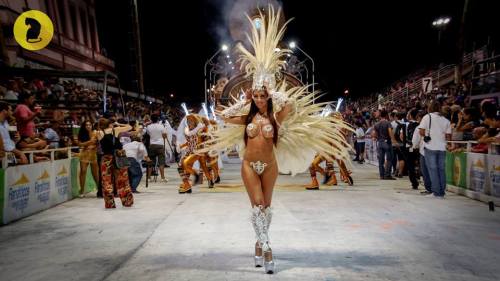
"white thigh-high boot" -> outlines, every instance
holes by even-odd
[[[270,208],[265,208],[262,205],[256,206],[252,209],[251,221],[255,231],[257,239],[256,247],[255,264],[258,267],[264,265],[265,269],[265,272],[270,274],[274,273],[274,263],[272,257],[272,253],[271,249],[269,245],[269,238],[268,231],[272,217],[272,213]]]

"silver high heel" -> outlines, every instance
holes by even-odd
[[[275,264],[273,260],[272,254],[272,250],[270,248],[266,251],[264,251],[264,268],[266,273],[269,274],[273,274],[275,270]]]
[[[264,265],[264,259],[263,255],[262,248],[261,244],[257,241],[255,245],[255,254],[254,259],[255,263],[255,267],[263,267]]]

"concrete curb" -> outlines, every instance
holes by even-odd
[[[500,206],[500,198],[495,197],[493,196],[487,195],[483,193],[451,185],[447,184],[447,190],[457,194],[462,195],[469,198],[486,203],[490,202],[490,201],[494,202],[495,206]]]

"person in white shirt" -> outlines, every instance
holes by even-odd
[[[150,143],[148,155],[155,164],[157,160],[162,181],[166,182],[168,181],[165,177],[164,173],[165,161],[165,142],[168,135],[167,129],[159,122],[159,115],[153,114],[151,117],[152,123],[146,127],[146,132],[150,137]],[[148,178],[150,177],[152,169],[148,168]]]
[[[431,181],[433,195],[440,198],[444,198],[446,186],[445,161],[447,143],[446,142],[447,140],[451,140],[451,128],[450,121],[448,120],[440,114],[441,106],[438,101],[432,101],[428,108],[429,113],[423,117],[419,126],[420,135],[424,140],[425,160]]]
[[[357,127],[355,132],[356,140],[356,156],[355,161],[357,160],[361,165],[364,161],[365,145],[365,134],[364,130],[360,121],[356,121],[356,127]]]
[[[128,171],[129,180],[131,187],[133,193],[138,193],[137,188],[141,180],[143,175],[141,165],[142,160],[150,161],[147,152],[146,148],[142,142],[140,135],[136,133],[131,135],[130,137],[132,141],[122,146],[130,163]]]

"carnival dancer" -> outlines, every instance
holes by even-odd
[[[207,162],[205,153],[200,153],[196,151],[199,147],[202,140],[202,132],[207,129],[200,115],[195,114],[188,114],[186,118],[187,125],[184,130],[186,142],[179,147],[184,150],[184,154],[179,163],[178,172],[182,179],[182,182],[179,188],[179,193],[192,193],[192,186],[189,180],[191,174],[197,177],[201,176],[193,167],[195,162],[198,161],[202,170],[209,181],[209,188],[213,187],[213,181],[206,164]]]
[[[248,16],[252,32],[249,37],[253,51],[247,50],[242,44],[238,44],[241,66],[252,80],[252,87],[247,93],[245,100],[240,100],[219,113],[226,125],[217,130],[201,151],[224,150],[237,146],[242,157],[241,176],[249,197],[251,206],[251,220],[257,239],[255,246],[255,266],[264,266],[265,273],[274,273],[275,266],[269,240],[269,231],[272,215],[271,205],[274,186],[278,175],[278,171],[292,172],[292,175],[305,171],[317,152],[329,160],[334,160],[329,156],[333,153],[344,159],[349,157],[344,145],[345,141],[337,128],[350,128],[344,122],[329,116],[318,116],[326,103],[314,103],[315,94],[308,91],[309,86],[294,87],[290,88],[282,81],[279,88],[277,82],[282,77],[280,70],[284,69],[285,63],[284,59],[290,50],[277,47],[285,31],[286,22],[280,29],[280,11],[275,12],[274,7],[270,6],[267,15],[260,15],[262,22],[258,30]],[[332,143],[341,149],[332,148]]]

